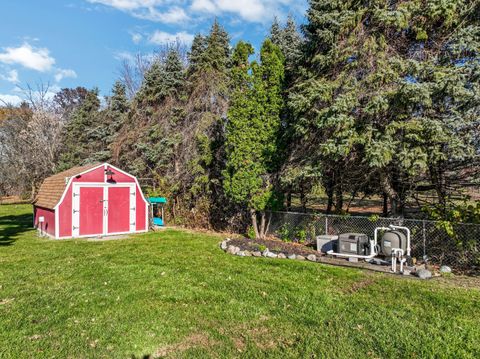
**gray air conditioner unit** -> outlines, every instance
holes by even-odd
[[[366,255],[369,253],[369,240],[367,235],[362,233],[344,233],[339,235],[338,242],[338,252],[343,254]]]

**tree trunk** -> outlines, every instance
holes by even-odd
[[[304,190],[304,186],[302,184],[300,187],[300,194],[301,210],[304,214],[306,211],[307,198]]]
[[[380,184],[382,188],[382,189],[390,201],[391,205],[391,214],[395,216],[396,215],[398,215],[398,203],[399,201],[398,194],[391,185],[387,177],[387,175],[381,173],[380,178]]]
[[[383,217],[387,217],[388,215],[388,197],[386,193],[384,193],[382,194],[383,200],[383,206],[382,215]]]
[[[250,209],[250,211],[251,223],[255,233],[255,237],[256,239],[260,239],[260,236],[257,223],[257,215],[255,210],[254,209]]]
[[[286,199],[286,211],[290,211],[291,209],[292,193],[291,188],[289,188],[287,192]]]
[[[431,181],[435,188],[436,193],[438,198],[438,203],[440,207],[443,214],[445,214],[447,205],[447,196],[445,176],[442,162],[437,164],[430,166],[429,170],[430,174]]]
[[[261,239],[264,239],[266,234],[266,216],[265,211],[261,211],[260,216],[261,216],[260,227],[259,234]]]
[[[341,183],[338,183],[335,188],[335,212],[337,213],[341,213],[343,208],[343,189]]]
[[[325,189],[327,197],[327,204],[326,213],[329,214],[332,212],[333,203],[334,195],[334,182],[333,178],[331,174],[327,173],[328,178],[325,183]]]

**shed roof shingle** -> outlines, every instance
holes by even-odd
[[[33,203],[36,206],[45,208],[49,209],[53,209],[57,205],[61,198],[66,188],[67,184],[67,179],[71,177],[94,168],[100,165],[99,163],[94,163],[96,164],[91,164],[72,168],[54,175],[45,179],[41,186],[37,195]]]

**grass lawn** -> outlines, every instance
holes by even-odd
[[[478,358],[480,354],[480,290],[476,288],[459,288],[450,280],[428,282],[306,262],[225,255],[218,247],[221,236],[174,230],[138,235],[128,239],[96,242],[81,240],[54,240],[39,238],[31,227],[31,205],[2,205],[0,209],[0,358],[91,358],[204,357],[381,358]]]

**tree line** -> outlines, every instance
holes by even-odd
[[[479,221],[480,206],[468,201],[469,187],[479,186],[480,66],[480,6],[478,1],[385,1],[344,1],[310,0],[305,23],[299,28],[290,16],[284,25],[275,20],[257,55],[250,43],[240,41],[232,47],[228,33],[216,20],[207,35],[196,34],[190,49],[181,44],[165,44],[153,57],[138,56],[134,62],[125,63],[110,95],[101,102],[97,89],[63,89],[50,101],[30,101],[16,108],[3,107],[0,114],[0,192],[35,192],[45,176],[73,166],[91,162],[109,161],[138,176],[151,193],[169,197],[169,215],[178,223],[220,229],[244,230],[249,225],[257,237],[265,236],[268,210],[290,209],[295,199],[305,211],[309,194],[320,187],[325,192],[327,212],[344,213],[348,197],[377,196],[383,199],[383,215],[404,216],[407,205],[413,203],[432,218]]]

